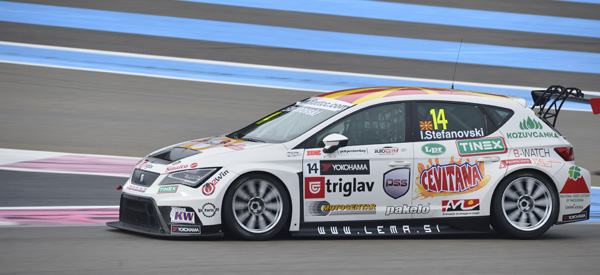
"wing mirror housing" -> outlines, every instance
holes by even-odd
[[[328,153],[332,153],[336,151],[338,149],[347,145],[348,143],[348,139],[346,136],[339,134],[335,134],[335,133],[327,136],[322,140],[325,145],[323,152]]]

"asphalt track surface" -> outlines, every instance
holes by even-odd
[[[420,273],[427,274],[455,274],[469,272],[496,274],[514,272],[533,274],[596,274],[600,245],[600,223],[579,223],[552,227],[541,239],[528,241],[506,240],[493,233],[474,236],[452,236],[381,239],[290,239],[285,237],[269,242],[244,242],[226,239],[164,240],[125,233],[102,226],[64,227],[0,227],[0,241],[2,250],[0,274],[162,274],[169,273],[276,274],[287,273],[310,274]],[[314,92],[173,80],[0,63],[0,148],[7,148],[140,157],[160,147],[186,140],[229,132],[296,100],[311,96]],[[234,62],[350,72],[451,80],[453,64],[438,62],[299,50],[52,27],[4,22],[0,21],[0,38],[4,41]],[[593,38],[540,34],[356,18],[173,1],[148,0],[102,1],[30,0],[21,2],[257,24],[332,31],[454,41],[464,39],[474,43],[588,52],[600,52],[600,40]],[[113,188],[123,182],[123,178],[110,177],[0,171],[0,206],[118,205],[119,192]],[[456,77],[461,81],[530,86],[544,86],[557,83],[595,91],[600,90],[600,77],[596,74],[587,74],[460,64]],[[553,1],[445,1],[441,0],[407,1],[392,2],[556,16],[568,16],[600,20],[599,5]],[[600,118],[588,112],[562,111],[557,127],[574,144],[577,164],[593,171],[600,171],[599,155]],[[600,176],[593,176],[593,184],[600,187]]]

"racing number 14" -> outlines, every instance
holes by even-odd
[[[438,130],[438,124],[442,124],[443,128],[443,130],[447,130],[447,124],[448,122],[445,117],[444,109],[439,109],[436,117],[436,111],[435,109],[431,109],[430,112],[433,118],[433,123],[435,131],[436,130]]]

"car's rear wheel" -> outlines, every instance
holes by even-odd
[[[516,238],[525,239],[538,237],[545,232],[553,225],[557,218],[558,212],[558,196],[554,188],[549,181],[537,173],[533,172],[524,172],[510,175],[500,183],[494,194],[492,202],[492,225],[495,230],[506,236]]]
[[[224,210],[223,215],[223,220],[226,232],[236,237],[249,240],[264,240],[269,239],[275,236],[285,227],[289,217],[290,209],[290,200],[285,186],[277,179],[269,175],[259,174],[250,174],[242,177],[234,182],[226,193],[223,206]]]

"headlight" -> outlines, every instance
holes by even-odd
[[[197,187],[211,176],[221,168],[200,168],[198,169],[193,169],[174,172],[170,173],[167,177],[163,179],[159,185],[164,185],[181,184],[186,185],[192,187]]]

